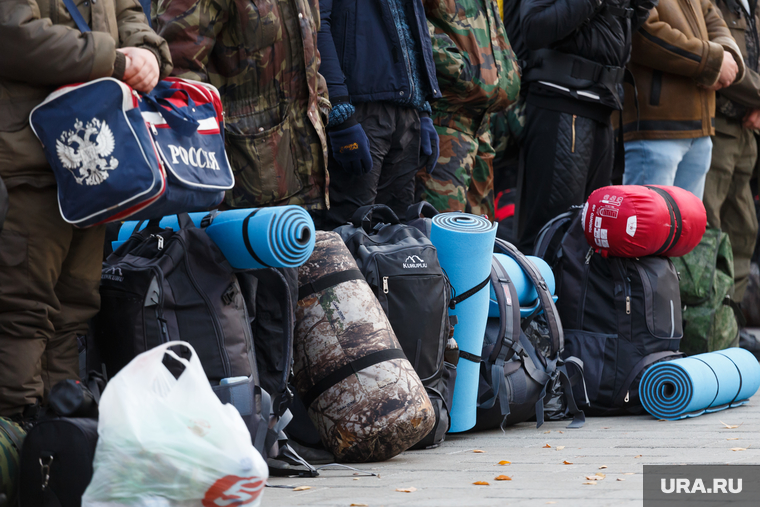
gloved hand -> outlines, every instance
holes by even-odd
[[[420,135],[420,145],[422,154],[428,157],[425,164],[427,172],[429,174],[433,172],[437,163],[440,154],[439,143],[439,138],[431,118],[425,114],[420,117],[421,134]]]
[[[352,171],[357,174],[366,174],[370,172],[373,164],[370,151],[368,138],[360,123],[356,123],[343,129],[332,129],[328,131],[332,148],[333,156],[338,163],[346,170]]]

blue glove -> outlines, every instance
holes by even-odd
[[[421,151],[423,155],[427,156],[427,160],[425,164],[427,171],[429,174],[433,172],[437,163],[440,154],[439,143],[439,138],[431,118],[425,114],[420,117],[420,125],[421,129],[420,140]]]
[[[335,129],[328,130],[334,159],[346,170],[352,171],[356,174],[366,174],[370,172],[373,165],[369,147],[369,140],[361,125],[356,123],[346,128],[337,130]]]

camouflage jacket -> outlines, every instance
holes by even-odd
[[[236,178],[236,187],[227,194],[226,203],[233,207],[256,207],[264,205],[298,204],[310,209],[319,209],[326,205],[327,176],[326,171],[327,149],[323,114],[329,111],[324,81],[318,71],[320,60],[316,39],[319,23],[318,0],[153,0],[152,8],[156,30],[168,41],[175,65],[174,75],[211,83],[220,90],[225,111],[227,153]]]
[[[431,38],[438,80],[443,97],[431,103],[435,114],[453,113],[479,121],[487,114],[505,109],[518,98],[520,86],[519,67],[499,14],[497,0],[435,0],[424,2]]]

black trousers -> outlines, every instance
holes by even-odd
[[[526,122],[521,153],[516,212],[517,229],[516,238],[518,249],[527,254],[532,253],[535,240],[540,230],[549,220],[566,211],[571,205],[582,205],[593,190],[610,184],[614,153],[614,137],[612,127],[609,121],[605,123],[586,117],[547,109],[528,103],[526,107]]]
[[[374,102],[356,104],[356,112],[354,116],[362,126],[369,140],[373,167],[369,174],[358,174],[346,170],[332,157],[331,146],[327,146],[330,156],[328,163],[330,210],[311,213],[318,229],[331,230],[348,222],[359,207],[376,203],[388,205],[399,217],[403,217],[407,209],[414,201],[415,174],[425,160],[420,160],[420,123],[419,114],[416,109],[389,103]]]

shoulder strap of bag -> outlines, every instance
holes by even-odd
[[[559,215],[546,224],[540,231],[535,243],[534,250],[534,255],[543,259],[556,233],[567,223],[572,220],[578,210],[572,210]]]
[[[86,33],[91,31],[89,26],[80,12],[75,5],[73,0],[63,0],[64,3],[69,13],[73,19],[78,28],[82,33]]]
[[[353,226],[357,228],[362,228],[367,234],[371,234],[374,227],[380,223],[395,225],[399,224],[400,220],[390,207],[380,204],[363,206],[357,209],[350,221]]]
[[[405,214],[405,222],[409,222],[416,219],[423,218],[432,218],[439,213],[433,205],[426,201],[422,201],[417,203],[410,205]]]
[[[496,245],[499,249],[518,263],[522,269],[529,277],[536,288],[542,308],[545,314],[553,346],[552,355],[562,351],[564,347],[564,335],[562,325],[559,319],[557,309],[544,279],[537,267],[531,262],[515,247],[511,244],[503,240],[496,238]]]

